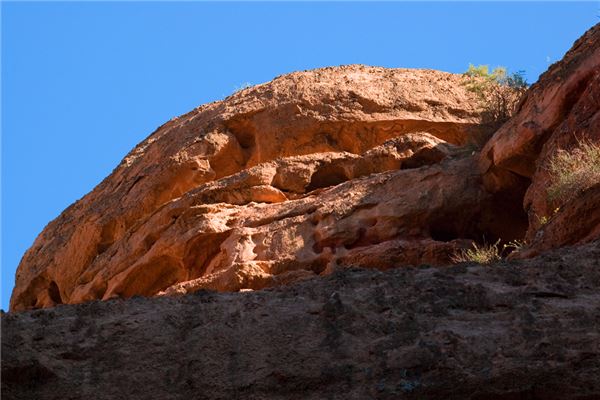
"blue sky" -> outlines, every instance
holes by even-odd
[[[580,35],[600,20],[598,2],[576,3],[471,2],[465,3],[163,3],[117,2],[2,3],[2,255],[2,308],[6,311],[19,259],[48,222],[101,181],[132,147],[164,122],[203,103],[221,99],[245,83],[261,83],[288,72],[324,66],[357,63],[390,67],[428,68],[462,73],[470,63],[507,66],[511,70],[525,70],[529,82],[534,82],[550,63],[558,61]]]

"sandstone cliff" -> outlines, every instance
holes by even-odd
[[[482,207],[494,208],[481,186],[475,165],[456,149],[481,130],[476,96],[465,88],[463,76],[427,70],[393,70],[360,66],[349,66],[289,74],[235,94],[221,102],[205,105],[164,125],[133,150],[106,180],[46,227],[20,263],[10,307],[13,311],[92,300],[186,291],[207,288],[222,290],[255,289],[333,270],[339,265],[391,267],[399,264],[446,263],[457,239],[501,236],[511,238],[525,231],[524,218],[516,209],[514,227],[507,232],[480,216]]]

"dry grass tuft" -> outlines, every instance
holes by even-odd
[[[583,191],[600,182],[600,144],[595,144],[589,141],[580,141],[578,147],[571,151],[559,150],[549,162],[548,169],[551,179],[551,183],[547,190],[548,200],[552,203],[561,205],[576,197]]]
[[[486,244],[479,246],[475,243],[473,243],[472,248],[461,250],[455,253],[451,258],[454,263],[469,262],[473,262],[481,264],[489,264],[501,259],[501,251],[499,248],[500,239],[495,244]]]

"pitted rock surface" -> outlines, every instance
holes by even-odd
[[[326,241],[351,245],[367,240],[376,244],[393,238],[407,241],[408,250],[401,258],[415,265],[428,261],[443,263],[454,246],[434,240],[425,232],[400,232],[398,228],[385,228],[403,216],[390,214],[395,206],[370,195],[368,206],[363,200],[369,181],[382,182],[374,174],[417,168],[439,163],[481,130],[476,96],[465,88],[463,76],[430,70],[389,69],[360,66],[345,66],[288,74],[268,83],[245,89],[220,102],[205,105],[165,124],[134,149],[108,177],[90,193],[67,209],[46,227],[20,262],[10,309],[19,310],[121,296],[148,295],[204,287],[226,290],[262,287],[276,281],[282,282],[332,269],[341,255],[327,255],[345,249],[328,247]],[[386,186],[387,194],[402,196],[410,181],[433,178],[442,183],[444,170],[414,173],[400,172],[403,187]],[[347,239],[334,239],[338,217],[354,228]],[[368,227],[367,239],[358,225],[366,218],[374,224],[383,219],[383,226]],[[424,206],[415,204],[415,211],[403,206],[417,223]],[[411,189],[413,199],[430,190],[425,182],[423,187]],[[475,187],[467,190],[473,202],[480,196]],[[437,199],[438,210],[441,190],[426,195]],[[353,222],[352,209],[363,209]],[[420,247],[423,242],[428,249],[418,252],[409,249]],[[470,175],[457,179],[458,189]],[[368,218],[365,207],[376,208]],[[294,224],[291,214],[301,219]]]

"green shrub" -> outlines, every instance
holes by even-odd
[[[600,182],[600,144],[593,143],[589,141],[579,141],[577,147],[571,151],[559,150],[556,153],[550,160],[547,168],[550,175],[550,184],[547,189],[548,201],[556,205],[561,205],[574,198],[586,189]]]
[[[473,262],[481,264],[489,264],[501,259],[501,252],[499,248],[500,239],[495,244],[486,244],[479,246],[474,242],[471,249],[465,249],[457,251],[451,258],[454,263],[469,262]]]
[[[471,63],[468,69],[463,75],[469,79],[465,84],[468,90],[474,93],[478,96],[481,109],[482,109],[482,122],[487,125],[490,125],[494,130],[511,117],[515,111],[517,106],[526,90],[528,86],[522,72],[511,73],[510,75],[505,67],[497,67],[490,72],[488,65],[483,65],[475,66]]]

